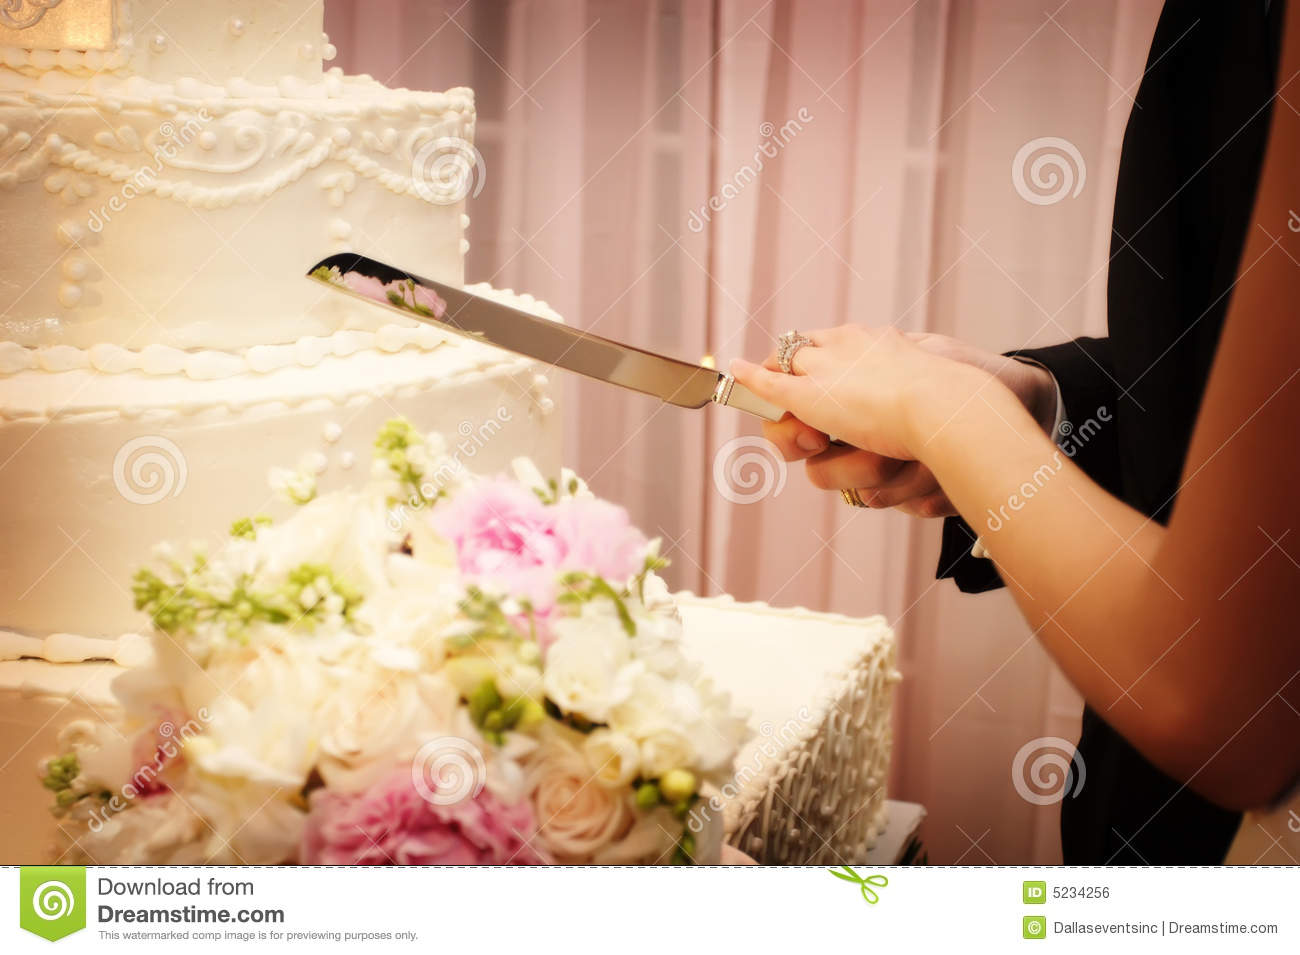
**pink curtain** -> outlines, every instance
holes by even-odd
[[[533,292],[575,324],[685,358],[763,357],[782,330],[859,322],[949,333],[1000,350],[1101,331],[1115,166],[1160,0],[918,0],[330,0],[326,25],[345,69],[411,88],[475,87],[486,182],[472,205],[468,278]],[[675,587],[854,614],[884,613],[899,631],[904,679],[897,709],[893,796],[925,803],[930,815],[925,834],[934,862],[1058,862],[1057,805],[1026,800],[1011,773],[1018,751],[1044,736],[1074,739],[1080,705],[1003,594],[966,598],[933,580],[938,525],[844,507],[838,496],[815,491],[764,448],[751,421],[727,411],[688,412],[576,379],[565,379],[566,456],[602,493],[626,504],[643,529],[663,537]]]

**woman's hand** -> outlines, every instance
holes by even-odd
[[[780,422],[764,424],[764,436],[776,446],[787,461],[805,460],[810,482],[822,489],[855,488],[866,505],[877,508],[895,507],[912,516],[927,518],[950,516],[957,513],[928,467],[918,462],[898,459],[852,447],[830,445],[827,435],[789,414]],[[1009,388],[1047,431],[1053,426],[1056,408],[1056,386],[1050,374],[1042,367],[1001,356],[943,335],[908,333],[903,337],[929,353],[987,371]],[[779,368],[774,351],[763,366],[774,373]]]

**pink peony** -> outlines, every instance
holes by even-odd
[[[557,572],[567,553],[566,543],[556,532],[557,509],[543,504],[530,489],[504,478],[480,483],[467,488],[432,513],[435,530],[455,546],[460,570],[473,582],[532,602],[539,613],[548,613],[554,602]]]
[[[358,294],[384,303],[388,301],[386,288],[384,284],[378,280],[356,272],[347,272],[342,275],[343,284],[350,290]]]
[[[639,530],[632,525],[626,510],[607,501],[593,498],[569,498],[556,505],[556,535],[563,541],[566,552],[561,564],[561,570],[578,570],[596,574],[618,586],[643,569],[648,542]]]
[[[409,770],[399,770],[362,793],[343,794],[320,788],[312,794],[300,851],[300,863],[334,865],[390,864],[407,865],[488,864],[545,864],[547,860],[528,845],[536,830],[533,812],[527,801],[507,806],[488,791],[449,805],[436,805],[420,796]]]

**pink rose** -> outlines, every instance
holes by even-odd
[[[566,543],[556,533],[556,509],[543,504],[531,490],[513,481],[499,479],[470,486],[432,512],[435,530],[455,546],[460,571],[475,583],[503,591],[513,596],[530,600],[539,613],[548,613],[554,602],[558,569],[567,552]]]
[[[648,541],[639,530],[632,525],[626,510],[607,501],[593,498],[568,498],[557,504],[555,533],[563,542],[566,553],[561,564],[561,570],[577,570],[597,574],[618,587],[643,569]]]
[[[420,796],[407,769],[396,771],[362,793],[344,794],[321,788],[312,793],[298,861],[305,864],[346,865],[375,864],[545,864],[547,860],[528,844],[536,829],[532,810],[527,801],[507,806],[485,789],[476,796],[448,805],[436,805]]]

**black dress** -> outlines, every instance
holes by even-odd
[[[1061,387],[1067,418],[1076,423],[1109,416],[1078,448],[1074,459],[1091,477],[1135,508],[1163,523],[1168,520],[1249,228],[1275,98],[1284,0],[1167,0],[1126,130],[1117,184],[1108,285],[1108,337],[1019,352],[1049,367]],[[1062,845],[1066,864],[1209,864],[1221,862],[1241,817],[1216,807],[1155,768],[1094,711],[1086,707],[1078,749],[1087,770],[1082,791],[1062,804]],[[991,562],[970,557],[974,533],[960,519],[946,521],[938,577],[953,577],[962,591],[979,592],[1002,585]]]

